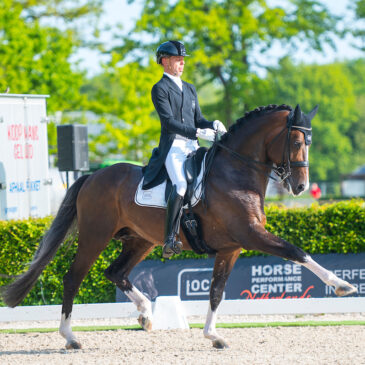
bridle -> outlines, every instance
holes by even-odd
[[[279,183],[283,182],[292,175],[291,167],[309,167],[309,160],[299,161],[290,161],[290,135],[292,130],[298,130],[305,134],[310,132],[312,128],[306,128],[302,126],[293,125],[293,111],[288,116],[286,125],[279,133],[279,134],[272,139],[267,147],[268,149],[287,129],[287,134],[283,151],[282,163],[279,165],[274,165],[257,161],[247,156],[240,154],[218,141],[217,136],[213,146],[212,146],[215,151],[219,147],[225,150],[242,162],[246,164],[247,166],[267,175],[271,179]],[[259,168],[260,166],[272,170],[276,174],[278,178],[273,177],[270,173],[265,172]],[[310,139],[305,138],[306,145],[310,145]]]

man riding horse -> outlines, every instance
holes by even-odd
[[[180,215],[187,186],[183,165],[188,155],[199,147],[197,137],[210,141],[214,141],[216,131],[222,134],[226,132],[225,126],[218,119],[212,122],[205,119],[201,113],[195,88],[193,85],[181,80],[185,62],[183,58],[187,56],[184,44],[178,41],[168,41],[161,44],[157,49],[156,58],[157,63],[163,66],[164,72],[162,79],[152,87],[152,100],[161,122],[161,133],[159,146],[153,150],[152,156],[144,172],[143,189],[147,190],[156,185],[156,180],[160,181],[163,176],[170,178],[173,187],[168,199],[165,223],[165,231],[163,253],[163,257],[167,258],[175,254],[181,253],[182,243],[174,238],[179,230]]]

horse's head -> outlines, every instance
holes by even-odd
[[[318,109],[317,105],[309,114],[304,114],[301,110],[298,104],[294,110],[287,116],[287,133],[282,133],[275,143],[276,147],[269,150],[271,154],[270,159],[275,163],[276,167],[275,171],[280,176],[283,181],[284,185],[287,190],[295,195],[299,195],[309,187],[309,172],[308,151],[312,141],[312,131],[311,122]]]

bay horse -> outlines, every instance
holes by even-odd
[[[298,195],[308,188],[309,183],[308,152],[311,134],[310,120],[315,116],[316,108],[306,116],[297,105],[294,112],[288,105],[269,105],[250,112],[236,122],[216,145],[216,150],[205,188],[205,207],[201,202],[193,209],[202,224],[203,239],[216,253],[210,292],[210,303],[203,333],[217,349],[229,346],[216,330],[217,308],[221,301],[226,281],[242,249],[254,250],[288,259],[309,269],[328,285],[335,287],[335,293],[340,296],[356,293],[356,288],[322,267],[301,249],[265,230],[264,199],[270,171],[274,171],[283,181],[286,188],[294,195]],[[46,266],[50,262],[76,222],[79,234],[78,248],[75,258],[63,280],[64,292],[60,328],[60,333],[66,340],[66,349],[78,349],[82,347],[71,330],[71,316],[74,298],[81,283],[94,262],[113,237],[122,240],[122,251],[105,271],[106,277],[117,285],[137,307],[140,312],[139,323],[147,331],[152,329],[152,304],[128,279],[129,272],[157,245],[163,245],[165,209],[139,206],[133,202],[137,186],[143,176],[141,167],[129,164],[117,164],[79,178],[69,189],[50,228],[41,241],[28,270],[3,289],[2,298],[8,306],[15,307],[24,299]],[[181,239],[185,250],[192,249],[182,232]]]

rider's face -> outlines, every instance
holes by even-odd
[[[163,58],[163,63],[164,71],[174,76],[180,77],[182,75],[184,68],[184,64],[185,64],[183,56],[171,56],[167,58]]]

